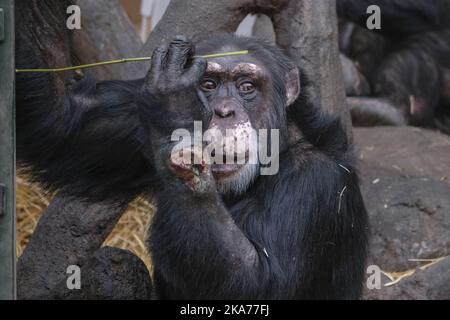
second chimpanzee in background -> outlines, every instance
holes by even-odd
[[[337,0],[338,15],[342,19],[358,24],[360,27],[347,24],[341,31],[341,51],[355,61],[363,76],[358,83],[359,84],[367,79],[371,87],[370,97],[353,97],[348,99],[354,122],[358,125],[390,124],[396,125],[407,124],[438,128],[450,134],[450,21],[447,16],[450,11],[450,0]],[[371,5],[379,5],[381,12],[381,29],[369,31],[366,26],[367,19],[370,15],[366,9]]]

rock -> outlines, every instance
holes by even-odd
[[[354,128],[354,138],[357,149],[358,156],[364,163],[369,164],[373,167],[378,167],[388,169],[395,169],[399,174],[407,176],[427,177],[437,181],[441,181],[450,185],[450,137],[436,132],[414,127],[377,127],[373,128]]]
[[[144,263],[135,255],[129,251],[117,248],[109,247],[103,247],[97,251],[81,270],[82,278],[82,285],[81,290],[74,290],[73,294],[63,298],[68,299],[123,300],[150,300],[152,292],[152,282],[148,271]]]
[[[413,177],[407,177],[399,174],[396,170],[373,167],[365,163],[362,168],[363,175],[362,180],[362,191],[369,214],[371,231],[371,250],[369,264],[376,264],[386,271],[402,271],[416,267],[418,263],[409,261],[409,259],[424,259],[442,257],[450,254],[450,186],[444,183],[435,181],[429,178]]]
[[[376,265],[386,272],[401,272],[417,268],[422,263],[411,261],[409,259],[433,259],[450,255],[450,137],[436,132],[410,127],[377,127],[373,128],[356,128],[354,134],[357,153],[361,161],[360,165],[361,187],[370,218],[371,230],[369,265]],[[450,261],[446,260],[424,271],[417,272],[413,275],[388,288],[367,292],[366,298],[419,299],[431,299],[439,297],[449,297],[450,283]]]

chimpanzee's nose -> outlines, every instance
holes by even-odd
[[[221,118],[225,118],[232,117],[235,115],[235,108],[233,104],[229,103],[230,104],[221,104],[217,106],[214,108],[215,114]]]

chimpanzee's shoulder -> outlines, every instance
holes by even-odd
[[[322,127],[323,130],[305,135],[303,131],[297,131],[297,133],[293,138],[284,156],[281,155],[280,167],[288,168],[284,173],[288,176],[302,175],[305,171],[314,172],[319,172],[328,176],[328,181],[335,173],[339,176],[343,173],[356,172],[357,162],[353,146],[349,140],[345,131],[340,129],[341,124],[337,124],[338,120],[330,122],[328,127]],[[290,134],[293,134],[291,129]]]

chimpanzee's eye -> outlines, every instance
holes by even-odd
[[[239,91],[246,94],[251,93],[255,90],[255,87],[253,83],[249,81],[248,81],[241,83],[239,86]]]
[[[212,91],[216,89],[217,87],[217,83],[210,79],[206,79],[202,81],[200,85],[201,89],[205,91]]]

